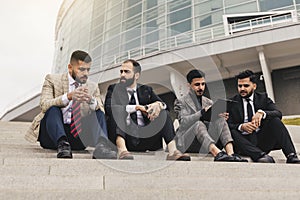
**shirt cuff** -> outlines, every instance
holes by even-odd
[[[64,105],[68,105],[70,101],[68,100],[67,93],[62,96],[62,101]]]
[[[131,113],[136,112],[136,105],[127,105],[126,107],[126,111],[127,113]]]
[[[242,128],[242,124],[241,124],[238,126],[238,130],[241,132],[243,132],[241,128]]]
[[[266,117],[266,112],[264,112],[264,111],[260,109],[256,112],[263,113],[263,117],[261,118],[265,119]]]
[[[164,102],[160,102],[162,103],[162,108],[164,111],[167,107],[167,106]]]

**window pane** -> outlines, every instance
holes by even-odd
[[[187,6],[190,5],[191,5],[191,0],[174,0],[172,2],[171,0],[168,4],[168,7],[170,12],[173,11],[174,11]]]
[[[138,14],[142,12],[142,4],[139,4],[125,11],[125,14],[126,18],[129,18]]]
[[[169,16],[170,24],[172,24],[179,21],[186,19],[191,17],[191,7],[190,7],[183,9],[170,14]]]
[[[177,34],[186,32],[191,30],[191,20],[187,20],[187,21],[182,22],[175,25],[170,26],[171,30],[171,35],[174,36],[172,35],[177,35]]]
[[[142,1],[138,0],[126,0],[125,2],[125,6],[128,7],[132,6]]]
[[[259,0],[259,3],[261,11],[267,11],[278,8],[288,6],[293,5],[293,0]]]
[[[153,7],[157,5],[157,0],[147,0],[147,7],[146,8],[148,9]]]
[[[251,12],[257,12],[257,6],[255,2],[251,3],[245,4],[242,5],[236,6],[230,8],[226,8],[225,13],[228,14],[244,13]]]
[[[223,5],[222,0],[215,0],[213,1],[207,1],[199,4],[195,6],[195,11],[194,11],[196,16],[206,14],[204,13],[209,13],[213,11],[220,10],[221,10]]]
[[[225,3],[226,8],[228,6],[230,6],[244,3],[246,1],[244,0],[226,0],[224,1]],[[253,0],[253,2],[256,2],[256,0]]]

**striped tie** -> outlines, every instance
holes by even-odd
[[[82,130],[81,125],[81,115],[80,106],[80,102],[73,100],[72,107],[71,128],[71,133],[75,138],[78,137],[78,136]],[[80,85],[76,82],[74,83],[75,87],[76,88]]]

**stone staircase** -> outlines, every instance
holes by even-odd
[[[95,160],[91,159],[92,148],[78,152],[73,152],[73,159],[56,159],[56,151],[41,149],[38,144],[27,143],[24,138],[24,133],[30,123],[16,122],[0,122],[0,199],[121,199],[216,199],[300,199],[300,165],[285,164],[285,158],[280,151],[275,151],[270,154],[276,159],[277,164],[247,163],[215,163],[210,155],[201,156],[194,154],[191,162],[178,162],[166,161],[166,153],[162,151],[145,153],[136,153],[134,161],[106,160]],[[294,126],[288,126],[298,150],[300,149],[300,127]]]

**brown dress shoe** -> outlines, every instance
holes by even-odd
[[[122,151],[119,155],[119,159],[122,160],[133,160],[134,158],[130,152],[126,151]]]
[[[190,161],[191,159],[189,155],[190,154],[184,154],[179,151],[180,150],[175,150],[177,151],[174,151],[173,155],[168,154],[167,156],[167,160],[171,160],[186,161]]]

